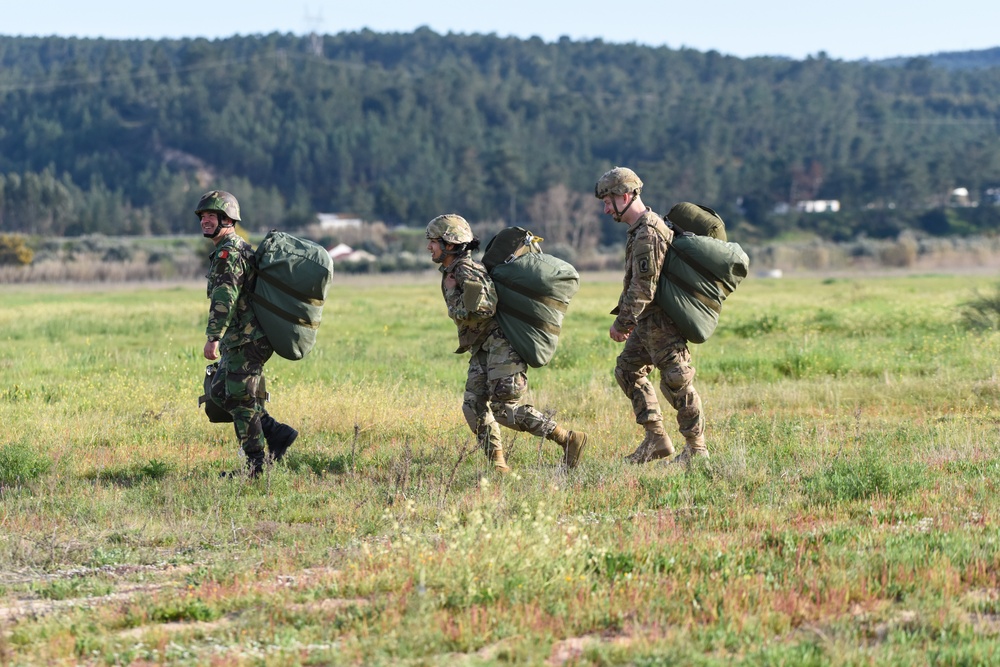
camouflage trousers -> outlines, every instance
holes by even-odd
[[[687,440],[702,435],[704,424],[701,399],[693,384],[695,373],[686,341],[663,311],[657,311],[639,322],[626,341],[624,348],[617,359],[615,374],[617,382],[632,404],[637,423],[644,424],[663,420],[659,404],[653,385],[647,377],[654,367],[660,371],[660,389],[676,410],[679,430]]]
[[[555,422],[531,406],[520,402],[528,390],[527,365],[509,343],[500,328],[496,327],[479,346],[472,348],[463,403],[463,414],[481,446],[487,451],[502,449],[499,425],[541,437],[547,436],[556,426]]]
[[[262,385],[264,365],[273,354],[273,349],[268,339],[263,337],[234,348],[224,348],[218,364],[218,370],[213,378],[209,397],[213,402],[232,416],[236,436],[245,454],[251,459],[264,457],[265,443],[260,420],[265,413]]]

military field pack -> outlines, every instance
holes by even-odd
[[[219,372],[219,361],[207,365],[203,385],[204,393],[199,398],[199,406],[203,405],[207,416],[211,423],[232,423],[234,420],[231,414],[219,405],[225,401],[225,375]],[[256,386],[256,397],[261,406],[269,400],[269,394],[266,389],[266,379],[262,376]]]
[[[536,368],[547,365],[555,355],[564,316],[571,300],[579,289],[579,274],[571,264],[541,251],[539,244],[541,239],[522,227],[509,227],[500,231],[487,245],[484,252],[483,263],[494,282],[498,300],[496,320],[513,348],[529,366]]]
[[[321,245],[272,229],[255,251],[257,278],[251,302],[255,315],[276,353],[289,360],[298,360],[307,355],[314,345],[333,271],[333,263],[328,252]]]
[[[723,303],[749,273],[749,258],[737,243],[727,241],[723,220],[711,208],[685,202],[673,207],[666,217],[675,227],[675,235],[666,256],[656,290],[655,301],[669,316],[685,339],[694,343],[704,343],[713,333],[717,326]]]

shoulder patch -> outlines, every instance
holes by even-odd
[[[229,254],[229,250],[224,250],[220,251],[219,256],[220,258],[224,259],[228,258]]]

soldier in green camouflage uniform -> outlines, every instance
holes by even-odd
[[[244,468],[223,475],[228,476],[242,475],[259,476],[265,463],[265,443],[273,461],[280,460],[297,436],[296,430],[273,419],[263,407],[266,394],[264,390],[263,367],[274,351],[251,308],[249,298],[253,291],[256,275],[254,255],[251,245],[235,233],[235,223],[240,221],[239,203],[231,193],[215,190],[202,195],[196,210],[205,237],[211,239],[215,246],[210,258],[207,289],[210,307],[203,355],[210,360],[219,359],[208,398],[232,417],[236,434],[246,459]]]
[[[569,468],[576,467],[588,436],[580,431],[568,431],[530,405],[520,403],[528,390],[527,365],[509,343],[495,319],[497,295],[492,281],[483,265],[472,258],[471,253],[480,246],[466,220],[455,213],[436,217],[427,226],[428,249],[433,261],[441,265],[442,281],[441,287],[450,317],[458,328],[459,346],[455,353],[471,352],[462,413],[495,470],[504,473],[510,470],[504,458],[499,425],[555,441],[564,451],[564,461]]]
[[[672,456],[674,448],[662,425],[662,416],[654,387],[647,377],[654,367],[660,370],[660,388],[677,412],[677,423],[686,443],[683,452],[669,462],[687,464],[695,457],[707,458],[701,400],[693,384],[695,374],[687,344],[672,321],[654,301],[656,287],[673,232],[661,217],[643,205],[640,196],[642,182],[631,169],[617,167],[602,175],[595,187],[595,196],[604,202],[604,212],[628,226],[623,290],[613,314],[616,318],[609,331],[612,340],[626,343],[616,362],[615,377],[626,396],[631,400],[637,423],[644,425],[645,437],[637,448],[626,460],[638,464]]]

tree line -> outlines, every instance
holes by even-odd
[[[310,38],[276,34],[218,39],[130,40],[0,37],[0,231],[51,235],[192,233],[194,201],[208,187],[225,187],[240,196],[248,228],[305,225],[318,212],[346,212],[392,225],[421,225],[438,213],[457,210],[471,220],[551,226],[560,241],[580,249],[620,239],[592,199],[593,182],[615,164],[633,167],[647,183],[643,199],[662,212],[682,200],[709,204],[744,238],[764,240],[802,231],[836,240],[864,235],[886,237],[910,227],[936,234],[967,234],[996,228],[1000,218],[1000,66],[970,68],[940,67],[926,57],[893,64],[837,61],[822,54],[802,60],[769,57],[742,59],[711,52],[563,39],[555,43],[482,35],[443,35],[421,28],[410,34],[347,33],[323,36],[318,51]],[[779,205],[810,199],[839,199],[838,213],[781,213]],[[950,195],[958,186],[968,189],[970,207],[954,206]]]

